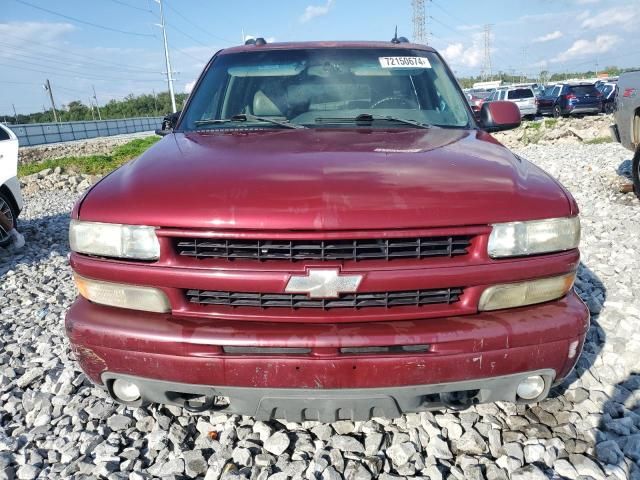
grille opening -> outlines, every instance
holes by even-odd
[[[311,348],[281,347],[254,347],[232,346],[222,346],[224,353],[242,355],[242,354],[263,355],[276,355],[280,354],[289,355],[306,355],[311,353]]]
[[[352,260],[356,261],[378,259],[390,260],[397,259],[419,259],[437,257],[452,257],[466,254],[471,243],[472,236],[466,235],[452,236],[372,239],[340,240],[260,240],[185,238],[175,239],[175,249],[179,255],[201,259],[224,259],[232,261],[238,259],[299,261],[297,260]]]
[[[344,347],[340,348],[340,353],[345,354],[360,354],[383,353],[425,353],[429,351],[431,345],[425,344],[423,345],[406,345],[384,346],[356,347]]]
[[[219,306],[237,307],[276,308],[301,309],[306,308],[328,309],[343,308],[355,309],[377,307],[389,308],[407,306],[413,306],[417,307],[438,304],[450,304],[458,301],[463,292],[463,288],[446,288],[442,289],[366,293],[344,294],[337,298],[310,298],[304,294],[282,294],[234,292],[199,290],[192,289],[186,291],[187,300],[192,304]]]

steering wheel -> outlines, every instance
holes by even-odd
[[[396,97],[392,96],[390,97],[386,97],[374,103],[370,108],[385,108],[380,106],[388,103],[395,103],[396,107],[395,108],[408,108],[410,109],[415,108],[416,104],[412,101],[406,98],[402,97]],[[392,106],[387,105],[386,108],[393,108]]]

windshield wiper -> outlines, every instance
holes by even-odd
[[[196,126],[210,125],[239,122],[255,121],[268,123],[280,126],[285,128],[298,129],[302,129],[306,128],[305,126],[291,123],[287,120],[280,120],[248,114],[237,114],[228,119],[209,119],[199,120],[194,122]]]
[[[370,124],[376,121],[383,121],[399,123],[413,126],[419,128],[431,128],[431,125],[409,119],[392,116],[384,116],[380,117],[367,113],[363,113],[353,117],[319,117],[315,118],[315,123],[333,123],[337,124],[344,123],[354,123],[359,124],[363,123]]]

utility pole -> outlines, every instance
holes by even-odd
[[[95,88],[92,84],[93,93],[93,97],[97,111],[99,120],[101,120],[101,115],[96,94]]]
[[[95,121],[95,117],[94,113],[93,104],[90,96],[89,98],[89,107],[91,112],[92,120]]]
[[[595,64],[595,75],[597,79],[598,75],[598,69],[599,71],[598,67],[599,67],[597,58],[596,57]]]
[[[157,105],[157,99],[155,89],[152,89],[154,102],[154,113],[156,117],[158,116]]]
[[[169,52],[166,32],[164,15],[163,6],[162,0],[155,0],[159,4],[160,10],[160,19],[161,23],[158,25],[162,30],[164,47],[165,57],[165,64],[166,68],[167,80],[172,106],[172,112],[174,113],[177,111],[173,84],[173,80]]]
[[[482,71],[481,77],[485,80],[492,77],[491,51],[491,30],[492,24],[484,24],[484,57]]]
[[[412,0],[413,16],[413,43],[428,44],[428,35],[426,29],[426,23],[425,0]]]
[[[526,66],[527,54],[527,48],[523,46],[522,51],[522,66],[523,64],[521,79],[521,83],[524,83],[526,80],[526,75],[525,70]]]
[[[16,109],[14,104],[12,102],[12,106],[14,114],[14,124],[17,124],[18,122],[17,114]]]
[[[53,96],[49,79],[46,79],[46,82],[43,86],[47,91],[49,95],[52,107],[54,119],[55,123],[58,123],[58,120]]]

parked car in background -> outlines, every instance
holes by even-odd
[[[537,99],[537,109],[539,114],[544,115],[551,115],[556,118],[563,116],[587,114],[596,114],[602,112],[602,95],[593,84],[573,84],[565,83],[556,85],[549,93]]]
[[[602,112],[607,113],[611,113],[615,110],[616,92],[616,83],[609,82],[605,83],[601,83],[598,89],[602,95]]]
[[[616,106],[614,114],[615,124],[611,126],[612,137],[615,141],[619,142],[625,147],[635,153],[632,163],[632,176],[636,195],[640,198],[640,71],[624,73],[620,76],[616,87],[617,93]]]
[[[475,95],[470,93],[466,93],[465,95],[470,106],[475,115],[478,115],[480,111],[482,104],[483,102],[484,104],[484,99]]]
[[[510,101],[515,103],[519,109],[522,117],[533,118],[537,113],[536,96],[532,87],[524,86],[526,87],[501,87],[496,89],[486,101]]]
[[[0,211],[4,214],[7,219],[11,221],[14,228],[17,224],[18,216],[22,208],[23,204],[20,188],[20,184],[17,178],[18,148],[18,140],[16,136],[6,125],[0,124]],[[0,247],[4,247],[10,244],[10,238],[8,232],[0,226]]]

